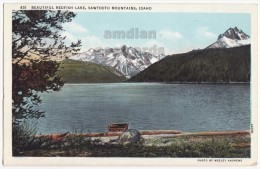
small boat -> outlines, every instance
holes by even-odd
[[[111,132],[122,132],[127,130],[129,126],[129,123],[110,123],[108,126],[108,131]]]

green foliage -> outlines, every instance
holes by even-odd
[[[80,148],[82,147],[90,144],[90,139],[80,134],[78,135],[71,135],[67,136],[63,142],[60,143],[63,144],[65,143],[67,146],[67,147],[72,148]]]
[[[37,92],[55,91],[59,90],[63,85],[64,83],[60,77],[55,74],[59,68],[59,63],[49,60],[53,56],[59,56],[77,52],[82,43],[79,41],[70,45],[65,45],[64,41],[65,37],[61,36],[61,31],[63,30],[62,23],[69,22],[77,15],[72,12],[68,11],[28,10],[12,11],[12,91],[12,111],[13,123],[17,123],[23,119],[34,118],[39,118],[44,116],[44,112],[37,109],[37,105],[41,103],[41,99],[38,95]]]
[[[37,131],[37,127],[36,124],[32,124],[27,121],[23,121],[23,122],[17,124],[13,124],[12,133],[12,145],[13,155],[17,155],[21,152],[19,151],[25,150],[28,148],[35,135]]]
[[[63,80],[68,83],[103,83],[120,82],[124,81],[126,79],[122,73],[111,67],[99,65],[94,63],[81,61],[71,60],[67,59],[63,61],[62,61],[60,67],[61,65],[58,75],[60,75],[62,79]]]
[[[220,139],[209,138],[202,141],[197,141],[191,142],[187,139],[176,139],[172,140],[172,143],[167,150],[171,157],[194,157],[223,158],[244,157],[250,157],[250,151],[248,151],[242,148],[236,148],[232,146],[231,147],[230,141],[231,139],[224,138]]]
[[[26,56],[29,56],[33,54],[37,55],[41,57],[41,59],[47,58],[53,56],[61,55],[65,55],[66,53],[77,52],[79,49],[81,43],[80,39],[79,41],[68,46],[65,45],[64,42],[65,37],[61,36],[59,32],[63,30],[62,24],[66,22],[71,22],[76,15],[75,13],[69,11],[65,11],[37,10],[18,10],[12,12],[12,59],[22,59]]]
[[[49,79],[54,76],[57,70],[59,65],[54,62],[50,61],[40,62],[31,61],[30,65],[21,64],[23,65],[13,64],[12,68],[13,72],[12,80],[13,80],[12,96],[13,102],[13,117],[14,123],[24,119],[33,118],[39,118],[44,116],[44,112],[39,110],[34,107],[41,103],[42,99],[38,96],[37,92],[44,92],[49,90],[58,91],[64,84],[62,80],[57,76],[51,80]]]
[[[187,53],[168,56],[160,61],[152,65],[129,80],[131,82],[214,82],[250,82],[250,45],[238,47],[223,49],[208,49],[193,51]]]

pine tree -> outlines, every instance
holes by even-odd
[[[60,90],[64,83],[60,78],[62,77],[55,75],[59,68],[59,63],[51,60],[52,57],[57,56],[65,56],[77,52],[81,45],[81,41],[67,45],[64,42],[66,37],[61,36],[61,31],[64,31],[62,25],[64,22],[71,22],[76,15],[75,13],[68,11],[58,11],[36,10],[20,10],[18,11],[13,11],[12,16],[12,111],[13,123],[19,122],[21,120],[31,118],[39,118],[44,116],[44,112],[41,111],[34,107],[42,101],[38,94],[39,92],[56,91]]]

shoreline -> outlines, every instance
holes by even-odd
[[[141,136],[148,137],[146,136],[153,137],[171,138],[174,137],[193,136],[209,136],[228,135],[249,135],[251,134],[250,130],[236,130],[216,131],[211,131],[191,132],[184,132],[177,130],[141,130],[139,131],[141,135]],[[106,138],[113,137],[118,137],[123,133],[121,132],[105,132],[101,133],[69,133],[66,135],[58,133],[52,134],[45,134],[37,135],[34,137],[43,138],[50,138],[55,140],[56,138],[60,138],[61,135],[65,135],[62,137],[71,136],[80,136],[93,138],[102,137],[108,137]]]
[[[142,135],[139,141],[134,143],[121,143],[118,136],[94,137],[86,137],[80,133],[76,134],[68,134],[64,139],[58,136],[54,140],[47,137],[35,138],[31,147],[15,152],[14,156],[55,157],[164,157],[179,158],[183,157],[204,158],[250,158],[251,146],[251,134],[249,130],[235,130],[231,131],[209,132],[194,132],[190,133],[186,132],[177,134],[164,134]],[[144,131],[139,131],[145,134]]]

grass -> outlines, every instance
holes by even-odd
[[[19,155],[20,152],[26,149],[31,146],[32,139],[35,135],[37,131],[37,124],[32,124],[25,120],[19,123],[14,123],[12,129],[12,142],[13,148],[12,146],[12,151],[14,155]]]
[[[181,157],[190,158],[194,157],[215,158],[250,158],[250,146],[246,145],[243,147],[244,143],[250,143],[250,138],[243,136],[190,136],[186,137],[166,138],[141,139],[138,143],[122,145],[118,144],[100,144],[100,139],[92,140],[85,138],[76,136],[68,139],[72,144],[68,146],[62,147],[62,146],[54,148],[40,148],[29,150],[23,151],[23,156],[35,156],[44,157],[42,156],[51,157],[55,156],[74,157]]]

